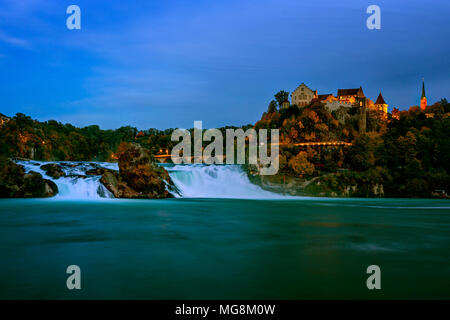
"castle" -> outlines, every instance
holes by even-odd
[[[306,84],[302,83],[292,92],[291,97],[292,105],[296,105],[300,107],[306,106],[316,101],[323,103],[330,112],[337,110],[341,107],[347,107],[362,106],[363,102],[367,109],[381,112],[386,115],[388,112],[388,106],[383,97],[381,91],[379,94],[375,102],[365,97],[362,87],[349,89],[338,89],[336,97],[332,93],[324,94],[318,94],[318,91],[310,89]],[[427,99],[425,93],[424,79],[422,82],[422,91],[420,101],[420,108],[424,111],[427,107]],[[282,103],[282,108],[286,108],[290,106],[290,102],[287,100]]]
[[[291,93],[291,98],[292,104],[301,107],[306,106],[316,101],[323,103],[330,112],[337,110],[341,107],[346,107],[363,106],[363,105],[369,109],[384,112],[386,115],[388,111],[388,105],[380,92],[378,97],[375,103],[371,100],[365,97],[362,87],[347,89],[338,89],[336,97],[332,93],[324,94],[318,94],[318,91],[310,89],[306,84],[302,83]],[[289,103],[283,103],[283,107],[288,107]]]

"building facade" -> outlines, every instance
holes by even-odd
[[[291,95],[291,100],[293,105],[298,105],[296,106],[302,107],[310,104],[312,100],[315,96],[317,92],[312,90],[303,83],[297,87],[293,92]]]
[[[388,105],[380,93],[375,103],[366,97],[361,86],[359,88],[343,89],[338,89],[336,97],[332,93],[324,94],[318,94],[318,90],[313,90],[303,83],[301,83],[294,91],[291,96],[292,105],[296,105],[302,107],[309,105],[314,102],[321,102],[329,112],[340,110],[342,108],[362,107],[362,104],[364,104],[365,109],[382,111],[387,114]],[[283,108],[289,106],[287,103],[283,102]]]
[[[363,92],[361,85],[360,88],[350,89],[338,89],[337,94],[337,98],[339,102],[350,104],[354,104],[357,100],[359,98],[364,98],[365,96]]]
[[[289,100],[286,100],[282,102],[281,108],[285,109],[288,108],[289,108],[290,104]]]

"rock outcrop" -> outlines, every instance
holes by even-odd
[[[251,182],[258,185],[265,190],[286,195],[299,196],[334,197],[381,197],[385,196],[383,181],[374,181],[374,179],[366,179],[363,173],[348,172],[346,173],[331,173],[315,177],[309,180],[300,179],[295,177],[279,175],[270,176],[248,175]]]
[[[21,198],[44,197],[50,197],[55,196],[58,192],[58,188],[54,182],[43,178],[41,174],[33,171],[26,173],[23,167],[9,160],[4,160],[0,162],[0,197],[5,198]]]
[[[305,190],[308,194],[312,194],[318,196],[345,197],[382,197],[385,195],[384,190],[384,186],[381,179],[373,176],[369,176],[367,173],[361,172],[345,172],[347,173],[330,174],[319,177],[307,186]]]
[[[40,168],[46,172],[46,174],[54,179],[58,179],[61,177],[65,176],[65,173],[60,165],[53,163],[49,163],[51,164],[42,165]]]
[[[168,191],[175,188],[166,170],[152,162],[150,154],[138,144],[132,143],[121,143],[117,152],[118,158],[119,172],[107,170],[102,174],[101,183],[117,198],[172,198],[172,194]]]
[[[95,167],[97,168],[87,170],[86,169],[85,174],[89,176],[94,176],[103,175],[105,173],[110,171],[110,170],[103,168],[99,167]]]

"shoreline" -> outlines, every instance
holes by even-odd
[[[272,176],[264,176],[248,174],[249,180],[254,184],[259,186],[264,190],[284,195],[291,196],[316,197],[318,198],[355,199],[425,199],[430,199],[449,200],[450,196],[442,197],[438,196],[420,197],[406,196],[402,197],[397,195],[388,195],[384,194],[368,196],[354,195],[345,195],[339,194],[337,189],[329,191],[322,190],[324,191],[314,192],[310,190],[314,188],[313,183],[317,181],[318,182],[325,177],[335,177],[340,173],[328,173],[323,175],[317,176],[310,179],[301,179],[285,174],[279,174]],[[356,189],[354,185],[346,185],[345,188],[347,190],[352,188]]]

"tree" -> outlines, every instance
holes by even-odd
[[[287,100],[288,100],[289,94],[290,93],[283,90],[280,91],[274,95],[275,98],[277,102],[279,107],[281,108],[283,102]]]
[[[269,113],[273,113],[277,111],[277,102],[274,100],[273,100],[269,103],[268,110],[267,112]]]
[[[291,158],[289,161],[289,167],[301,178],[302,178],[307,175],[312,175],[314,172],[314,165],[308,161],[307,156],[307,152],[301,151],[296,155],[297,156]]]
[[[357,138],[351,147],[347,151],[347,159],[353,170],[362,171],[369,169],[372,165],[371,160],[371,153],[368,147],[370,140],[369,136],[367,134],[363,134]]]

